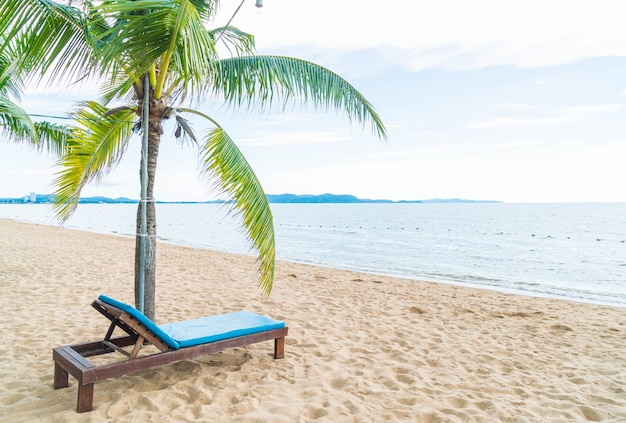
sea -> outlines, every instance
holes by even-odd
[[[626,307],[626,203],[360,203],[356,204],[271,204],[274,219],[277,259],[351,270],[481,288],[533,296],[561,298],[576,301]],[[157,203],[157,241],[241,254],[253,254],[239,223],[239,219],[222,204]],[[80,204],[73,217],[64,223],[64,227],[120,236],[134,236],[137,204]],[[0,217],[48,225],[56,225],[51,206],[46,204],[0,204]]]

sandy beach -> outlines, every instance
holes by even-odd
[[[93,412],[76,414],[77,382],[70,376],[70,388],[53,390],[52,347],[102,338],[109,322],[89,306],[92,300],[102,293],[132,304],[134,243],[131,239],[0,219],[0,290],[0,420],[4,422],[463,422],[626,422],[626,309],[509,294],[278,261],[273,295],[266,299],[257,290],[254,258],[159,243],[157,254],[157,324],[244,309],[287,321],[289,331],[283,360],[273,360],[271,341],[96,383]]]

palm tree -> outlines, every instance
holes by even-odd
[[[138,235],[135,259],[135,303],[145,302],[145,315],[155,318],[155,273],[154,258],[156,223],[153,193],[159,146],[166,121],[173,121],[176,138],[197,143],[202,173],[212,178],[214,189],[221,193],[242,220],[243,227],[252,245],[259,255],[259,287],[268,296],[273,284],[275,248],[272,214],[265,194],[256,176],[235,143],[218,123],[204,112],[192,108],[195,100],[211,100],[224,102],[234,109],[267,111],[277,103],[284,107],[297,100],[315,106],[343,111],[349,119],[364,124],[369,123],[373,132],[382,139],[386,138],[385,127],[370,103],[348,82],[329,70],[307,61],[288,57],[255,55],[254,37],[233,27],[207,30],[205,26],[216,14],[218,0],[133,0],[73,1],[79,6],[63,5],[47,0],[4,0],[0,10],[0,29],[17,39],[26,69],[52,73],[53,77],[101,81],[102,99],[82,103],[74,115],[75,122],[66,153],[60,161],[61,169],[56,179],[56,212],[61,220],[67,219],[75,209],[81,190],[88,182],[100,180],[115,167],[127,149],[134,134],[142,129],[147,139],[147,185],[146,189],[147,231],[151,254],[145,274],[145,298],[139,298],[140,248],[141,239]],[[213,128],[201,137],[193,133],[184,115],[205,119]],[[231,53],[230,57],[220,58],[216,49],[217,40],[224,43]],[[143,106],[147,104],[149,111],[147,122],[142,117]]]
[[[0,133],[9,140],[26,144],[39,150],[46,150],[57,155],[62,153],[68,134],[67,129],[62,126],[43,121],[34,123],[29,114],[17,103],[21,98],[24,88],[24,82],[20,76],[13,71],[13,65],[16,61],[15,53],[11,45],[0,36],[0,46],[4,46],[0,51]]]

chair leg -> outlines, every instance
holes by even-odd
[[[140,350],[143,346],[145,339],[144,337],[140,336],[139,336],[129,357],[131,359],[136,358]]]
[[[91,411],[93,407],[94,383],[84,384],[84,385],[79,383],[78,390],[77,412],[81,413]]]
[[[69,381],[68,372],[64,369],[57,363],[55,361],[54,374],[54,389],[65,388],[69,386]]]
[[[274,354],[274,358],[276,359],[280,359],[284,358],[284,351],[285,339],[284,337],[280,337],[275,339]]]

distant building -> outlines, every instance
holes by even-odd
[[[30,202],[36,202],[36,194],[35,192],[31,192],[30,195]]]

